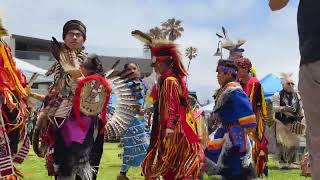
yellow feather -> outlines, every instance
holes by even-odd
[[[4,36],[8,36],[10,34],[8,32],[4,27],[2,23],[2,19],[0,15],[0,38]]]

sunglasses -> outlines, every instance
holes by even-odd
[[[292,82],[289,82],[285,84],[290,85],[294,86],[295,84]]]

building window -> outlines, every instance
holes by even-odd
[[[28,50],[28,47],[26,43],[22,42],[16,42],[16,45],[15,50],[26,51]]]
[[[38,85],[39,84],[35,83],[33,84],[32,84],[31,88],[34,89],[38,89]]]

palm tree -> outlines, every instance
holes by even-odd
[[[174,18],[170,18],[172,19],[169,19],[165,22],[161,24],[162,28],[163,31],[166,36],[169,40],[173,41],[179,38],[183,34],[181,34],[184,30],[184,29],[181,25],[182,21],[181,20],[177,20]]]
[[[149,33],[148,33],[152,38],[157,39],[165,39],[165,37],[164,32],[160,28],[156,26],[156,27],[153,28],[149,30]]]
[[[187,68],[187,72],[189,69],[189,67],[192,59],[196,58],[197,54],[197,48],[191,46],[187,48],[186,47],[185,55],[189,60],[188,66]]]

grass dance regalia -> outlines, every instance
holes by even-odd
[[[44,106],[38,118],[35,130],[33,142],[35,152],[40,156],[45,156],[47,161],[46,165],[48,170],[48,175],[53,175],[58,179],[74,179],[78,176],[86,180],[90,180],[95,177],[94,173],[95,169],[91,165],[91,154],[94,150],[94,144],[96,139],[99,135],[104,133],[104,128],[99,129],[99,124],[102,123],[102,128],[106,123],[106,107],[110,97],[111,89],[109,82],[104,77],[101,63],[96,55],[87,56],[81,51],[72,50],[56,41],[53,37],[52,46],[52,52],[57,62],[54,69],[54,83],[49,91],[49,93],[45,99]],[[39,144],[39,136],[41,136],[41,141]]]
[[[265,121],[267,114],[266,103],[264,97],[264,92],[262,87],[255,75],[254,69],[252,67],[251,61],[243,56],[244,49],[240,47],[247,41],[241,39],[236,42],[234,42],[229,38],[225,28],[222,28],[223,36],[218,34],[216,35],[223,40],[221,47],[229,51],[229,58],[227,59],[234,61],[237,67],[238,71],[237,76],[240,83],[244,91],[250,99],[253,109],[257,119],[257,125],[256,132],[252,133],[251,137],[254,142],[253,147],[253,155],[254,165],[256,170],[256,174],[260,177],[268,175],[268,169],[267,165],[268,157],[268,142],[265,129],[266,128]],[[244,78],[239,76],[243,76],[247,79],[246,83],[242,78]],[[242,69],[241,73],[239,69]]]
[[[151,49],[151,53],[154,59],[153,64],[161,63],[161,61],[171,62],[171,66],[164,72],[161,72],[161,76],[158,80],[158,88],[157,97],[155,97],[153,122],[152,124],[151,139],[147,155],[142,164],[142,172],[146,179],[154,179],[162,177],[165,179],[195,179],[199,177],[201,172],[203,156],[203,151],[201,147],[197,133],[196,123],[189,108],[187,103],[188,93],[184,79],[186,75],[186,72],[182,64],[176,45],[170,42],[156,42],[145,34],[139,31],[133,31],[132,35],[146,43]]]
[[[242,57],[237,59],[236,62],[237,67],[240,68],[246,69],[246,73],[249,78],[246,83],[240,79],[240,83],[245,93],[249,96],[251,104],[252,104],[253,110],[257,118],[257,125],[256,132],[252,134],[252,138],[254,142],[253,149],[253,158],[257,175],[261,178],[263,175],[268,176],[268,169],[267,165],[268,157],[268,140],[266,134],[266,124],[265,120],[267,116],[267,111],[263,88],[260,83],[256,77],[251,76],[249,72],[252,67],[250,60],[246,58]]]
[[[15,168],[13,163],[22,163],[27,155],[29,151],[30,142],[27,136],[26,121],[29,113],[27,109],[27,95],[26,82],[24,77],[17,67],[9,47],[2,39],[3,36],[8,36],[6,29],[2,25],[0,16],[0,179],[19,179],[22,177],[22,173]]]
[[[210,175],[222,175],[223,178],[228,179],[244,179],[246,180],[252,178],[254,171],[252,167],[251,150],[251,144],[248,136],[246,132],[246,128],[251,128],[256,126],[256,118],[253,112],[249,99],[240,86],[235,80],[236,72],[236,68],[233,61],[227,60],[219,60],[217,70],[218,73],[222,73],[225,75],[228,73],[232,74],[234,80],[229,79],[222,83],[220,88],[215,95],[216,103],[213,111],[215,118],[218,118],[219,124],[217,129],[209,135],[209,140],[207,149],[205,151],[206,159],[206,172]]]

